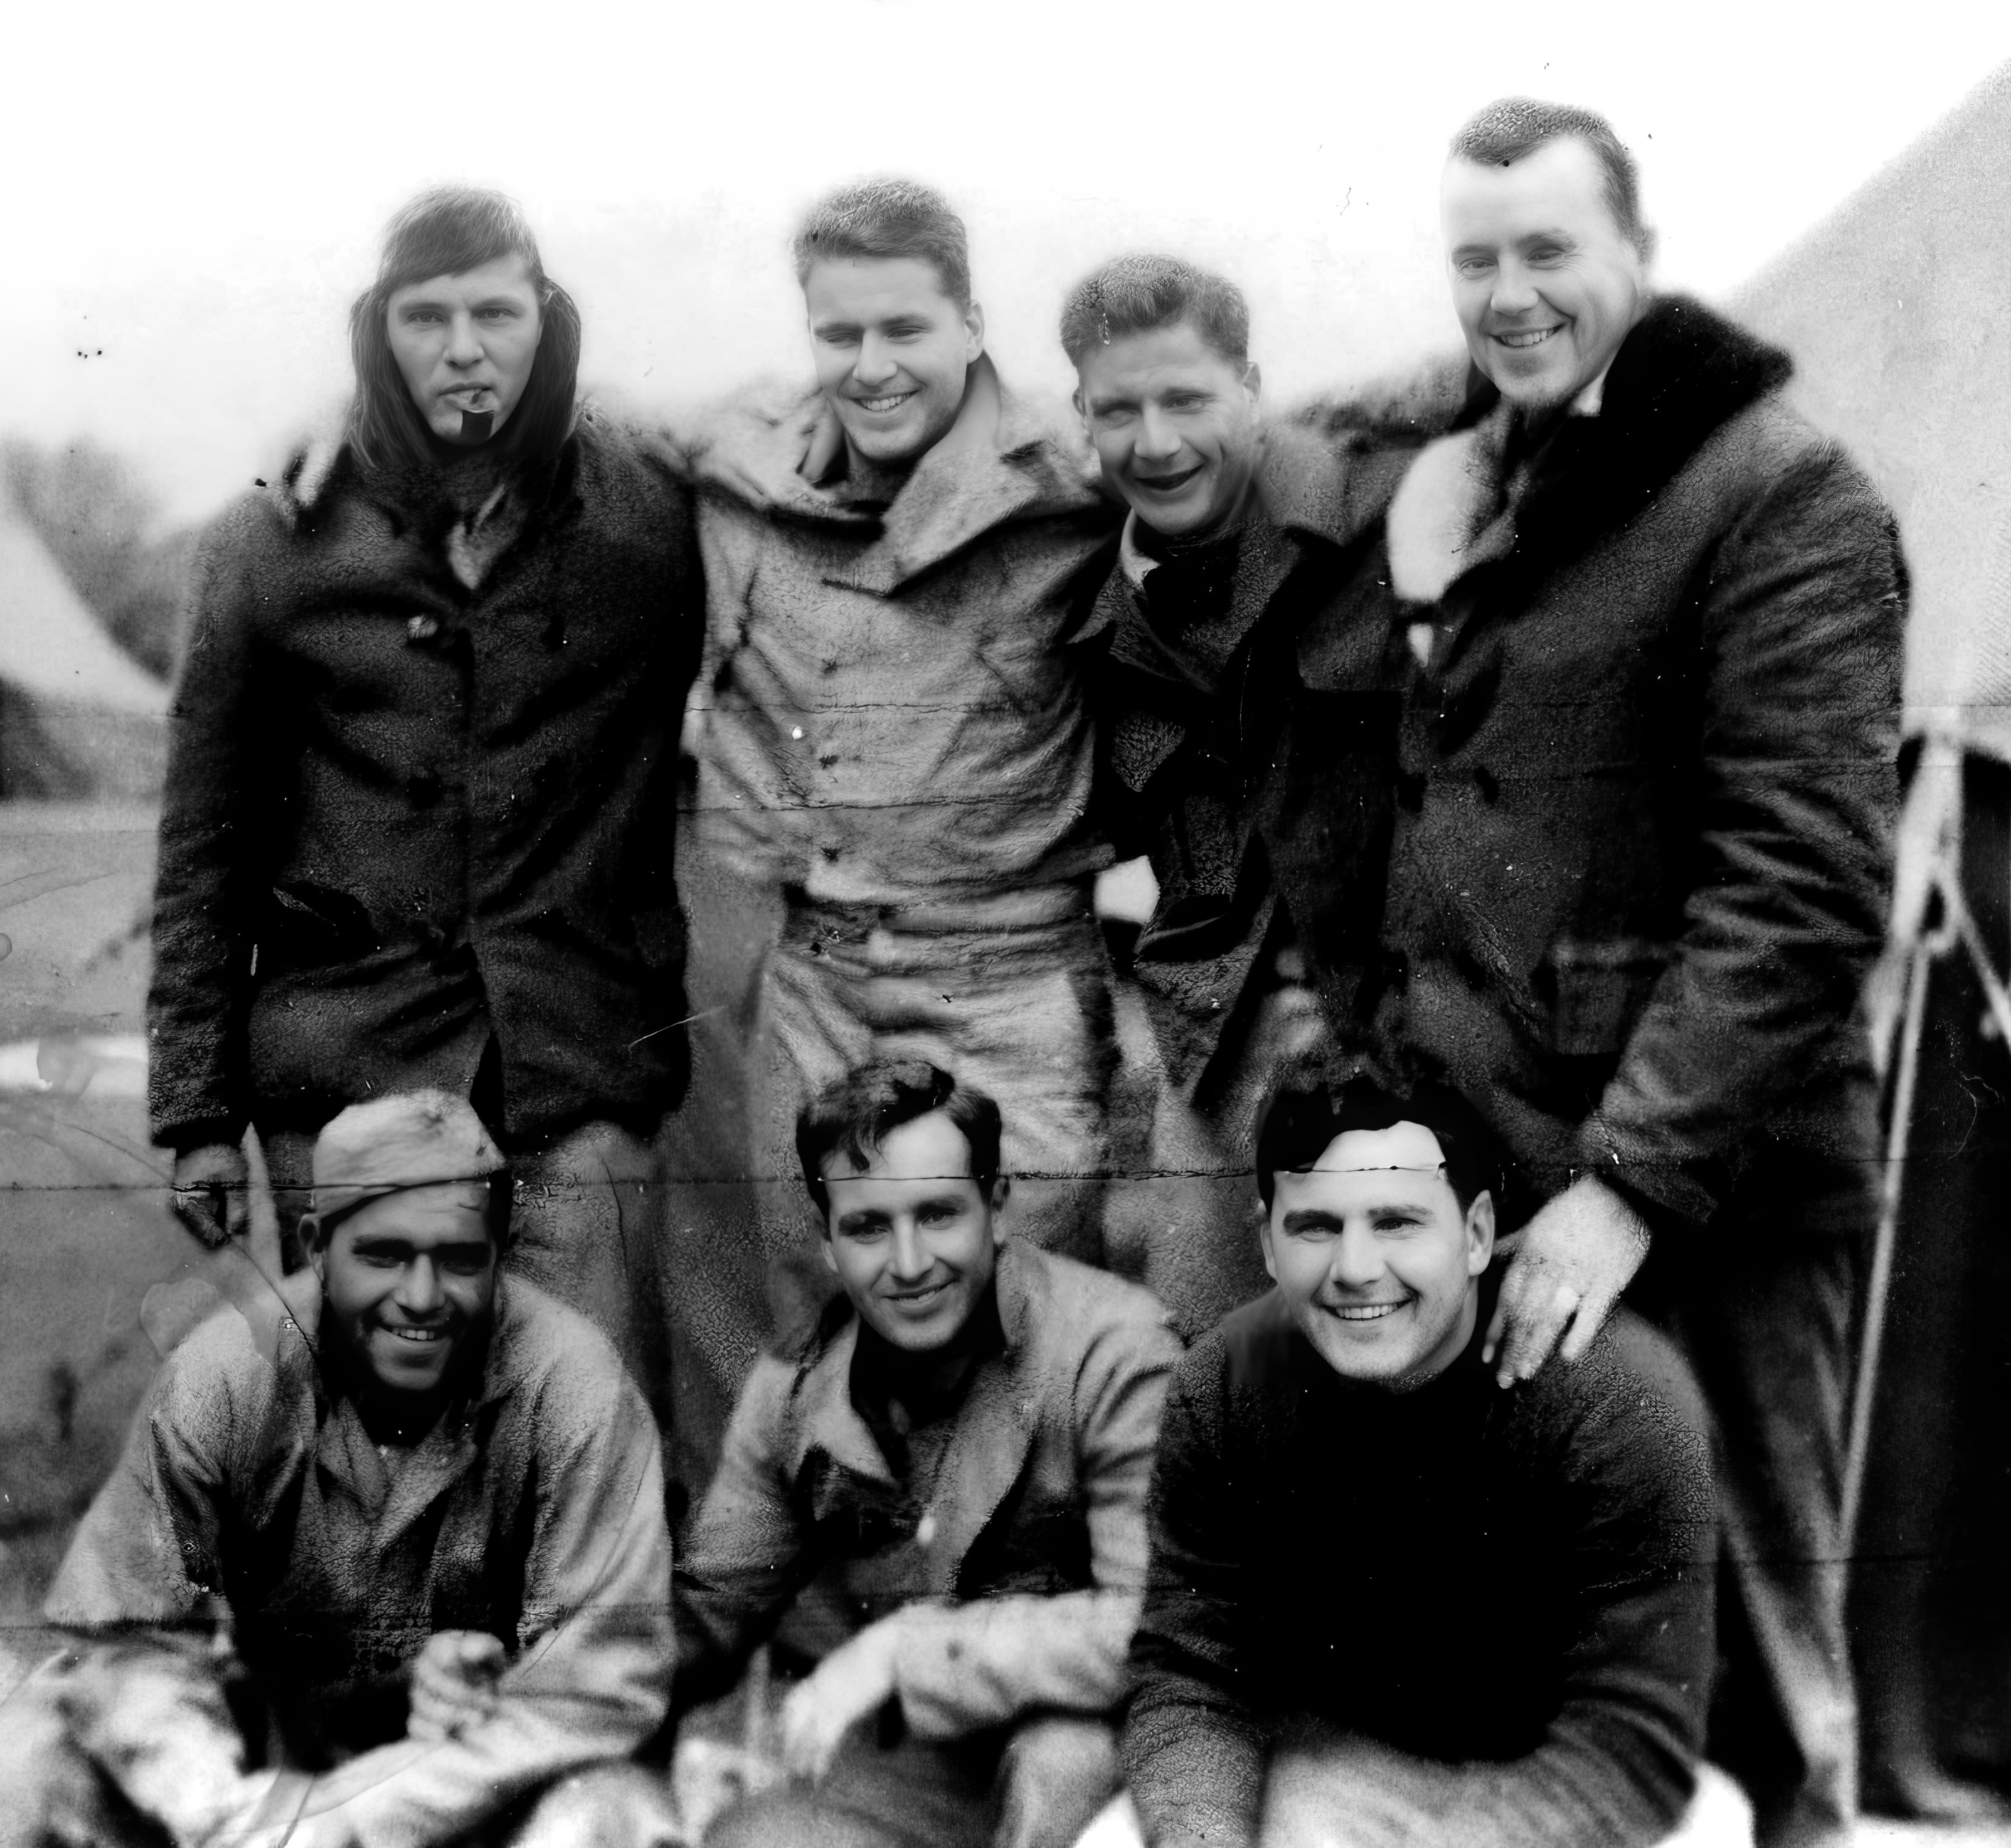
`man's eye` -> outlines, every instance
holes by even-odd
[[[1477,258],[1469,258],[1460,260],[1456,267],[1459,274],[1469,278],[1480,276],[1492,269],[1493,265],[1490,260]]]
[[[394,1269],[402,1267],[406,1260],[402,1254],[361,1249],[352,1254],[357,1261],[367,1266],[384,1269]]]
[[[924,1225],[938,1226],[952,1222],[958,1216],[955,1209],[945,1205],[930,1205],[920,1209],[917,1217]]]
[[[518,311],[513,308],[504,306],[485,308],[479,312],[482,319],[497,321],[512,320],[518,319]]]
[[[1112,407],[1098,409],[1092,414],[1094,420],[1100,428],[1118,428],[1132,419],[1134,414],[1128,408]]]
[[[449,1274],[464,1277],[478,1276],[486,1269],[487,1261],[485,1255],[476,1254],[450,1254],[439,1259],[439,1268]]]

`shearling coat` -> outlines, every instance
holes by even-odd
[[[702,806],[739,876],[823,901],[897,907],[955,904],[1084,880],[1104,857],[1088,821],[1093,734],[1075,649],[1116,536],[1116,516],[1098,490],[1087,448],[1034,402],[1002,389],[988,358],[978,361],[956,425],[920,459],[888,507],[858,505],[829,479],[843,449],[835,421],[817,392],[755,391],[706,419],[687,440],[685,465],[696,486],[709,615],[691,722]]]
[[[1608,371],[1597,415],[1571,417],[1535,461],[1527,489],[1465,543],[1436,602],[1404,602],[1393,588],[1446,527],[1427,493],[1375,523],[1333,630],[1337,647],[1383,655],[1403,698],[1381,955],[1363,1027],[1382,1056],[1440,1066],[1502,1132],[1535,1198],[1587,1169],[1618,1184],[1657,1221],[1705,1222],[1764,1148],[1858,1159],[1869,1069],[1859,992],[1881,940],[1889,881],[1906,579],[1892,516],[1840,447],[1812,432],[1781,397],[1789,360],[1693,301],[1661,297],[1627,338]],[[1486,386],[1430,407],[1398,440],[1354,436],[1351,467],[1380,474],[1385,499],[1443,437],[1474,429],[1497,401]],[[1405,636],[1430,624],[1430,658],[1419,666]]]
[[[427,1081],[466,1091],[491,1031],[500,1051],[504,1134],[521,1145],[601,1119],[646,1131],[682,1091],[683,934],[672,866],[678,715],[699,648],[701,590],[688,496],[658,455],[589,408],[556,459],[525,482],[521,529],[471,589],[450,557],[447,518],[408,482],[364,470],[347,447],[299,454],[281,479],[237,504],[207,537],[195,589],[191,636],[174,707],[155,910],[155,974],[148,1008],[155,1138],[180,1148],[235,1137],[247,1119],[311,1131],[348,1102]]]
[[[920,1607],[895,1664],[899,1700],[908,1729],[922,1739],[957,1739],[1041,1708],[1103,1713],[1123,1694],[1125,1655],[1146,1575],[1145,1498],[1164,1391],[1180,1351],[1156,1298],[1136,1285],[1015,1240],[1002,1247],[995,1275],[1004,1348],[974,1369],[919,1526],[850,1390],[859,1323],[850,1315],[796,1360],[763,1356],[742,1392],[715,1476],[675,1573],[679,1661],[673,1703],[680,1711],[723,1691],[799,1590],[821,1577],[855,1629],[902,1608]]]
[[[657,1426],[610,1346],[586,1319],[518,1278],[502,1279],[481,1377],[393,1471],[381,1459],[351,1399],[322,1367],[319,1279],[301,1270],[246,1316],[221,1310],[170,1355],[136,1420],[121,1460],[81,1522],[44,1607],[52,1622],[85,1629],[200,1625],[212,1599],[228,1602],[236,1640],[292,1769],[341,1768],[317,1782],[310,1811],[290,1839],[313,1848],[388,1843],[443,1848],[571,1768],[633,1754],[662,1721],[671,1666],[670,1553]],[[489,1632],[509,1650],[494,1714],[450,1742],[422,1744],[406,1739],[410,1665],[432,1634],[447,1629]]]

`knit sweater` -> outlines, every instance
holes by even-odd
[[[1308,1725],[1364,1736],[1418,1757],[1465,1766],[1447,1841],[1561,1845],[1649,1842],[1664,1832],[1687,1800],[1702,1740],[1712,1654],[1714,1509],[1696,1389],[1674,1353],[1624,1312],[1579,1365],[1553,1364],[1531,1382],[1504,1392],[1479,1358],[1479,1334],[1454,1365],[1420,1388],[1401,1394],[1343,1380],[1297,1331],[1276,1291],[1229,1316],[1186,1356],[1168,1400],[1151,1506],[1151,1561],[1145,1607],[1131,1650],[1136,1686],[1125,1729],[1123,1756],[1150,1844],[1252,1842],[1270,1750]]]

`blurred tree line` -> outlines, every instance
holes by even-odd
[[[123,649],[157,676],[172,679],[183,637],[186,593],[200,532],[194,527],[158,533],[158,502],[123,458],[87,438],[59,447],[47,447],[19,439],[0,443],[0,486],[66,573],[82,600]]]

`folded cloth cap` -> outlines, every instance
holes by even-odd
[[[317,1140],[312,1156],[313,1212],[324,1223],[377,1196],[415,1187],[459,1181],[482,1181],[506,1170],[507,1163],[480,1117],[465,1100],[440,1090],[427,1089],[388,1096],[348,1106],[327,1124]]]

